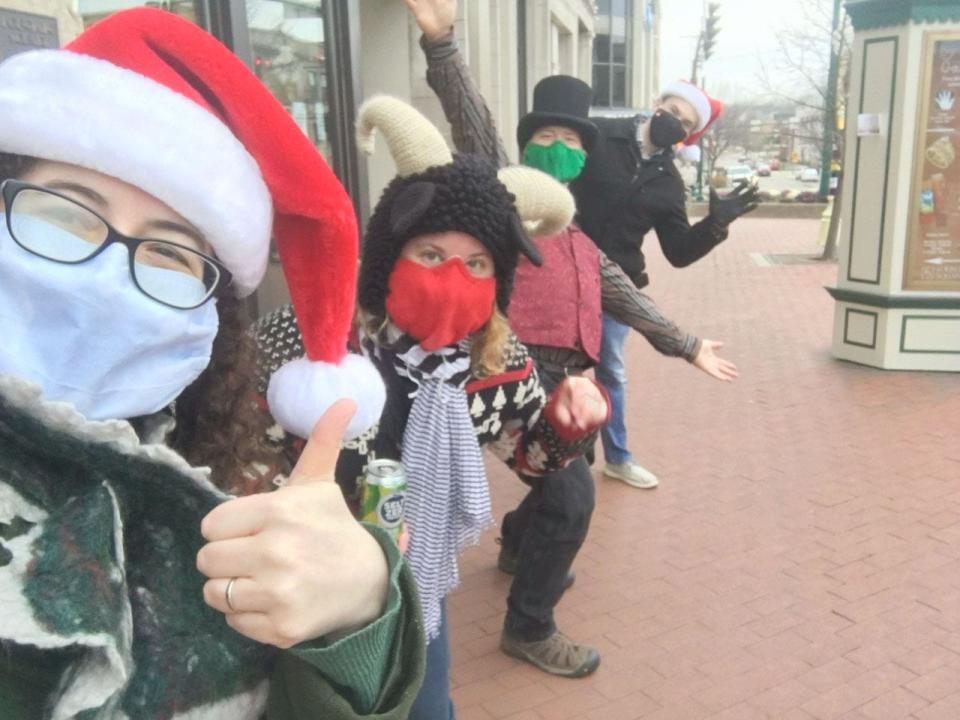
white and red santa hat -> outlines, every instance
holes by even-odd
[[[698,123],[691,134],[691,138],[696,136],[697,140],[720,115],[723,109],[723,105],[720,101],[710,97],[705,91],[686,80],[675,80],[664,87],[661,93],[660,98],[678,97],[688,102],[694,109],[698,117]]]
[[[379,418],[385,394],[378,372],[364,360],[345,352],[354,308],[358,238],[356,218],[349,196],[312,144],[282,106],[248,68],[220,42],[195,25],[168,12],[139,8],[117,13],[91,27],[63,50],[38,50],[15,55],[0,65],[0,151],[78,165],[124,180],[163,201],[200,229],[232,276],[239,297],[253,293],[266,271],[271,235],[276,241],[303,338],[307,357],[282,367],[272,380],[268,397],[274,416],[287,430],[306,437],[323,411],[339,397],[354,397],[360,406],[347,435],[357,435]]]

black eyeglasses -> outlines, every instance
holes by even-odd
[[[26,251],[52,261],[67,264],[79,264],[94,258],[113,243],[123,244],[128,250],[131,276],[136,287],[153,300],[176,309],[192,309],[198,307],[231,283],[232,276],[220,262],[197,250],[171,241],[127,237],[116,230],[96,212],[73,200],[52,190],[16,180],[5,180],[0,187],[0,194],[3,198],[7,227],[13,240]]]

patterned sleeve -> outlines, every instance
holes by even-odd
[[[283,365],[305,354],[300,331],[291,305],[285,305],[257,320],[251,329],[257,345],[257,391],[265,397],[270,377]]]
[[[672,357],[682,357],[691,362],[699,352],[701,343],[698,338],[683,331],[663,315],[652,298],[639,291],[632,281],[619,266],[601,252],[601,302],[603,311],[620,322],[631,327],[642,334],[659,353]]]
[[[497,376],[475,380],[467,386],[471,414],[481,446],[485,446],[516,473],[528,476],[545,475],[560,469],[580,455],[595,442],[598,429],[571,437],[558,428],[549,411],[549,398],[535,367],[525,348],[515,337],[508,347],[509,358],[506,371]]]
[[[450,124],[455,147],[460,152],[481,155],[500,167],[508,165],[509,160],[496,128],[491,112],[469,72],[452,31],[434,42],[421,37],[421,46],[427,58],[427,82],[440,100],[447,120]]]
[[[303,356],[305,352],[299,328],[292,307],[287,305],[264,316],[255,323],[251,330],[255,338],[258,350],[257,385],[262,405],[266,410],[266,392],[271,375],[287,362]],[[359,437],[343,443],[336,467],[336,479],[347,499],[352,503],[359,502],[360,481],[370,460],[374,457],[372,440],[377,436],[378,429],[375,425]],[[296,464],[305,444],[303,439],[286,432],[277,423],[267,430],[267,445],[276,449],[285,457],[288,470]]]

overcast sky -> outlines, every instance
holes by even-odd
[[[720,0],[720,30],[712,59],[707,64],[704,76],[709,90],[728,102],[749,99],[762,92],[758,85],[758,57],[762,57],[769,65],[777,56],[776,36],[785,28],[805,24],[803,4],[811,0]],[[663,0],[660,4],[662,8],[661,45],[661,84],[677,78],[690,78],[694,50],[703,12],[704,0]]]

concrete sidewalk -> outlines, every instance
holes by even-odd
[[[823,286],[835,282],[835,264],[776,265],[756,254],[813,253],[818,221],[745,219],[734,224],[731,239],[694,266],[679,271],[665,264],[652,237],[647,243],[653,283],[648,290],[670,317],[697,335],[726,341],[725,354],[739,364],[741,379],[730,386],[707,378],[683,361],[661,358],[639,335],[629,338],[629,425],[636,458],[661,477],[660,489],[644,492],[597,476],[597,508],[588,540],[576,563],[579,578],[558,607],[558,625],[574,639],[596,645],[604,656],[599,672],[583,681],[554,678],[499,653],[498,644],[509,579],[496,570],[496,529],[462,559],[463,585],[450,599],[454,694],[459,720],[514,719],[675,720],[781,718],[785,720],[874,719],[958,720],[960,710],[960,379],[957,375],[885,372],[835,361],[829,355],[833,305]],[[489,462],[497,518],[521,498],[524,487],[494,461]]]

